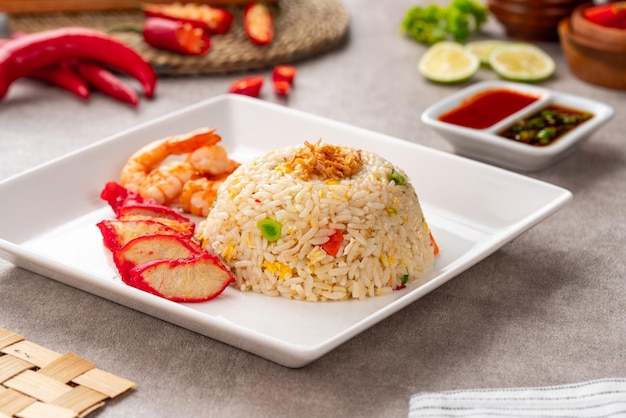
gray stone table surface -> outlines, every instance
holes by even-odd
[[[136,382],[139,388],[110,402],[93,416],[102,417],[296,417],[406,417],[411,393],[454,389],[556,385],[606,377],[626,377],[626,152],[624,111],[625,93],[592,85],[576,78],[569,70],[558,42],[540,44],[557,62],[556,74],[542,86],[603,101],[616,108],[616,117],[595,134],[575,154],[545,170],[527,175],[572,190],[574,198],[566,207],[454,279],[303,368],[290,369],[209,338],[25,270],[0,259],[0,326],[24,335],[28,339],[59,352],[73,352],[94,362],[101,368]],[[418,2],[409,0],[379,1],[345,0],[352,19],[347,43],[337,50],[296,63],[299,72],[295,89],[285,101],[266,90],[262,99],[452,153],[446,142],[419,121],[423,109],[465,86],[429,84],[416,72],[416,64],[425,47],[401,36],[398,25],[407,9]],[[26,79],[16,82],[0,105],[0,176],[2,180],[134,126],[222,93],[239,74],[203,77],[161,78],[155,100],[143,101],[136,110],[95,93],[89,102],[80,101],[67,93]],[[492,19],[485,28],[485,37],[506,38],[499,24]],[[471,82],[498,78],[484,68]],[[19,200],[3,197],[2,206],[19,204]]]

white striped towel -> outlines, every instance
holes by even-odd
[[[579,417],[591,418],[626,417],[626,379],[618,378],[608,378],[573,384],[554,386],[518,388],[462,390],[439,392],[427,392],[417,393],[410,397],[408,418],[449,417]]]

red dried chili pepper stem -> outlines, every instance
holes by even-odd
[[[8,42],[0,49],[0,98],[5,96],[10,86],[15,80],[33,73],[39,70],[67,60],[83,59],[97,61],[108,65],[137,79],[143,85],[145,97],[153,97],[155,91],[157,76],[150,64],[143,59],[138,53],[123,43],[99,31],[83,28],[61,28],[26,35]]]

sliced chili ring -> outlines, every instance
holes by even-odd
[[[229,93],[239,94],[246,95],[252,97],[258,97],[264,82],[264,78],[261,76],[247,76],[234,81],[230,86]]]
[[[143,7],[144,14],[149,17],[155,17],[188,23],[205,30],[210,34],[214,35],[225,34],[231,29],[233,21],[233,16],[228,10],[220,8],[203,5],[174,3],[172,4],[148,4]]]
[[[293,66],[285,65],[279,65],[274,68],[272,75],[272,79],[274,87],[275,92],[280,95],[287,95],[291,91],[297,70]]]
[[[206,53],[210,50],[211,42],[210,37],[203,29],[193,26],[192,24],[176,21],[154,17],[150,17],[145,20],[142,34],[146,43],[155,48],[188,55],[201,55]]]
[[[249,39],[254,43],[258,45],[266,45],[272,42],[274,35],[274,27],[273,18],[269,9],[265,4],[256,2],[250,2],[246,7],[244,11],[244,29]]]

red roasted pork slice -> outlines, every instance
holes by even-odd
[[[227,286],[235,280],[233,276],[224,266],[216,256],[205,253],[182,259],[164,259],[142,264],[130,270],[130,280],[133,286],[169,300],[179,302],[200,302],[212,299],[222,293]]]
[[[196,254],[204,253],[204,250],[195,242],[179,235],[150,235],[137,238],[130,241],[124,246],[113,251],[113,259],[124,282],[130,285],[134,285],[130,278],[129,271],[136,266],[143,264],[150,261],[165,259],[175,259],[191,257]]]

